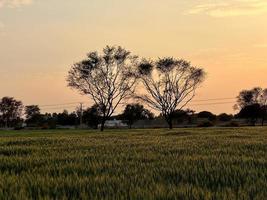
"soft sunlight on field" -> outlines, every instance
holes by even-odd
[[[147,199],[264,199],[267,195],[267,128],[248,128],[226,129],[213,128],[211,129],[192,129],[160,130],[122,130],[118,131],[112,130],[102,133],[91,131],[65,130],[45,131],[0,132],[0,199],[19,199],[24,198],[39,199]]]

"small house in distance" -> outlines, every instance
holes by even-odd
[[[129,126],[121,120],[117,120],[115,119],[113,120],[107,120],[105,123],[105,128],[126,128]],[[99,128],[101,125],[98,125]]]

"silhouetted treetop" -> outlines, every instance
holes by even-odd
[[[241,109],[249,105],[257,104],[260,103],[262,94],[264,93],[262,88],[258,87],[256,87],[250,90],[245,90],[241,91],[237,97],[237,103],[236,108],[240,108]]]
[[[38,105],[30,105],[25,107],[25,111],[26,119],[27,119],[31,118],[36,115],[40,115],[41,113],[40,114],[40,109]]]
[[[145,59],[143,59],[141,63],[138,66],[138,72],[140,76],[150,76],[154,66],[153,67],[153,62]]]
[[[0,119],[4,122],[5,126],[6,127],[10,127],[12,126],[19,121],[22,115],[23,107],[23,105],[21,101],[18,101],[12,97],[3,97],[0,101]]]
[[[168,58],[159,59],[156,63],[156,65],[157,69],[163,73],[168,72],[172,70],[173,70],[174,67],[178,64],[178,60],[175,60],[174,58],[166,57]]]
[[[240,113],[237,115],[240,117],[249,118],[251,119],[251,123],[255,125],[257,118],[261,118],[262,120],[262,125],[264,125],[264,123],[267,113],[267,88],[263,89],[259,87],[256,87],[250,90],[245,90],[241,91],[237,97],[237,103],[235,106],[235,108],[240,110]]]

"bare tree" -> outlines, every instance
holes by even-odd
[[[139,64],[138,71],[138,76],[141,81],[141,87],[146,89],[145,93],[139,93],[136,97],[141,100],[154,110],[160,111],[168,124],[170,129],[174,128],[173,127],[173,114],[176,109],[181,110],[192,100],[195,95],[195,92],[199,84],[203,82],[205,75],[204,71],[200,68],[194,67],[188,62],[184,60],[180,60],[172,58],[164,58],[160,59],[156,62],[145,60]]]
[[[88,54],[86,59],[78,63],[74,64],[71,68],[67,79],[69,87],[76,89],[81,93],[89,96],[94,102],[97,105],[101,108],[101,131],[103,131],[106,120],[110,117],[121,103],[124,103],[124,99],[125,100],[131,96],[134,91],[137,78],[134,76],[137,66],[137,56],[132,56],[130,52],[121,47],[112,47],[108,46],[103,49],[103,54],[99,54],[96,52],[92,52]]]

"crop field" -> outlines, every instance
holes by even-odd
[[[190,199],[267,199],[267,128],[211,128],[207,129],[142,130],[108,130],[103,133],[85,130],[13,131],[0,131],[0,199],[179,199],[183,200]]]

